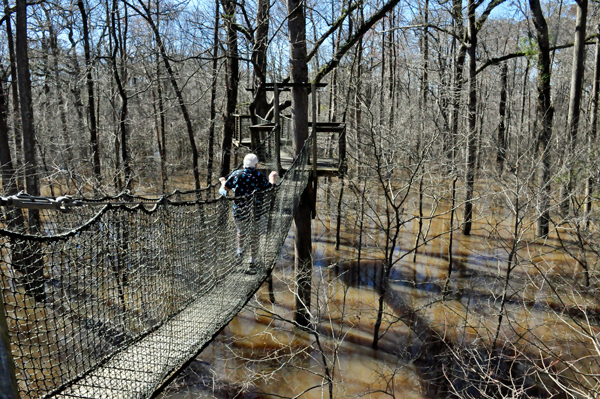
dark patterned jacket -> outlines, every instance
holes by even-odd
[[[249,198],[241,198],[258,191],[264,190],[272,187],[272,185],[265,176],[254,168],[245,168],[236,171],[231,174],[225,183],[225,187],[233,190],[235,198],[233,208],[234,212],[234,216],[239,216],[243,213],[243,208],[249,204]]]

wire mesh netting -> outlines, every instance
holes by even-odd
[[[258,288],[276,262],[310,173],[307,162],[310,139],[276,187],[250,195],[234,217],[231,198],[217,198],[214,186],[201,193],[190,192],[157,198],[123,196],[98,200],[81,200],[81,205],[68,212],[2,207],[3,217],[0,223],[0,267],[2,291],[20,395],[25,398],[44,397],[147,397],[175,370],[197,353],[235,315]],[[248,274],[250,257],[254,261],[256,274]],[[238,246],[244,251],[238,256]]]

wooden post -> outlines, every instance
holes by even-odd
[[[311,83],[312,105],[312,118],[313,120],[312,125],[312,129],[313,147],[312,145],[313,178],[316,179],[317,177],[317,132],[316,125],[317,127],[317,122],[316,91],[316,87],[315,82]]]
[[[10,340],[2,296],[0,294],[0,398],[13,399],[18,399],[19,397],[15,373],[15,367],[10,345]]]
[[[278,85],[276,82],[274,85],[274,102],[275,124],[276,127],[275,132],[275,145],[276,169],[278,173],[282,173],[281,160],[280,146],[281,130],[280,121],[279,98],[279,92]]]

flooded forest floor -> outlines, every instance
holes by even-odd
[[[486,196],[475,205],[476,217],[470,237],[459,231],[462,216],[459,205],[453,215],[450,197],[435,196],[409,197],[402,209],[402,216],[389,271],[385,261],[385,250],[390,241],[386,231],[395,232],[386,221],[386,206],[381,193],[346,189],[342,210],[339,247],[336,251],[337,211],[340,181],[320,185],[316,218],[313,222],[313,291],[311,307],[314,329],[308,332],[293,327],[294,283],[293,229],[291,230],[273,273],[273,303],[266,282],[242,311],[203,352],[184,369],[158,397],[165,398],[349,398],[528,397],[541,398],[598,395],[600,383],[600,286],[597,273],[596,232],[583,234],[571,224],[559,225],[546,240],[534,239],[534,220],[528,221],[526,209],[519,215],[508,196]],[[372,347],[379,310],[382,309],[377,349]]]

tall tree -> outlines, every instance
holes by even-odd
[[[89,122],[90,143],[93,166],[93,171],[97,184],[101,183],[102,177],[100,159],[100,152],[96,117],[94,89],[93,70],[89,32],[89,26],[86,8],[82,0],[78,0],[77,5],[82,18],[83,41],[84,47],[84,54],[86,69],[86,82],[88,97],[88,102],[87,106]]]
[[[472,227],[473,205],[472,199],[474,192],[474,186],[476,163],[476,124],[477,96],[476,63],[477,33],[475,10],[476,6],[474,0],[468,0],[468,20],[467,29],[469,64],[468,112],[467,151],[466,180],[465,178],[466,193],[463,230],[463,234],[469,235]]]
[[[224,118],[224,124],[222,146],[222,158],[220,175],[225,176],[229,174],[230,170],[232,143],[235,127],[235,114],[237,102],[239,77],[238,40],[236,26],[236,0],[221,0],[224,10],[223,19],[225,23],[227,34],[227,62],[226,93],[226,106]]]
[[[9,53],[11,84],[11,94],[13,106],[14,140],[15,138],[15,154],[14,165],[16,172],[16,183],[18,188],[24,187],[23,176],[20,166],[23,158],[22,129],[20,115],[21,113],[19,103],[17,63],[16,59],[11,20],[8,0],[4,0],[4,7],[6,19],[5,21],[7,34],[7,41]]]
[[[456,148],[459,124],[460,99],[463,85],[463,74],[467,48],[466,37],[466,32],[464,28],[462,8],[462,0],[453,0],[452,15],[454,27],[453,41],[458,41],[459,48],[455,53],[455,58],[453,64],[453,73],[451,95],[451,110],[450,134],[447,138],[448,143],[446,148],[449,150],[447,156],[449,163],[453,169],[456,156]]]
[[[55,28],[51,13],[47,6],[43,5],[41,7],[45,13],[46,19],[46,24],[48,29],[47,52],[47,56],[52,58],[52,63],[48,62],[48,69],[53,71],[48,74],[47,78],[53,78],[54,94],[55,101],[58,107],[58,111],[61,127],[61,132],[60,136],[62,142],[59,148],[60,158],[64,169],[70,169],[67,165],[74,161],[72,147],[73,147],[72,138],[69,134],[65,106],[65,101],[62,86],[61,70],[59,66],[60,51],[58,44],[58,34]]]
[[[207,166],[207,185],[210,185],[212,178],[214,159],[214,141],[216,117],[216,101],[217,79],[218,58],[219,32],[219,0],[215,0],[215,17],[213,33],[213,46],[211,80],[211,91],[210,114],[210,119],[208,143]]]
[[[266,95],[266,92],[263,85],[266,83],[267,61],[268,37],[269,30],[270,0],[259,0],[257,6],[256,21],[257,25],[254,33],[252,54],[253,74],[253,80],[254,98],[250,106],[250,110],[254,124],[259,123],[258,117],[262,118],[266,118],[269,110],[269,106]]]
[[[287,0],[290,55],[290,70],[291,82],[299,84],[293,86],[291,90],[293,111],[292,127],[293,133],[293,147],[295,156],[300,153],[308,136],[308,96],[306,84],[308,80],[305,10],[305,3],[301,0]],[[294,217],[295,229],[294,241],[295,247],[295,266],[297,286],[297,290],[294,320],[300,326],[307,327],[310,323],[312,263],[311,258],[312,249],[311,230],[311,190],[307,186],[303,191],[297,213]]]
[[[571,152],[565,155],[565,162],[567,166],[569,177],[564,181],[561,193],[561,209],[565,215],[569,211],[570,197],[573,191],[574,179],[574,164],[573,159],[576,155],[577,138],[579,127],[580,109],[584,72],[585,49],[586,25],[588,5],[588,0],[577,0],[577,11],[573,52],[571,79],[567,125],[568,140],[569,144],[566,150]]]
[[[7,74],[5,70],[1,69],[0,72],[0,171],[2,179],[2,184],[3,192],[9,195],[17,194],[18,190],[16,183],[16,177],[10,151],[9,136],[8,117],[5,84]]]
[[[330,103],[329,122],[336,122],[337,118],[338,108],[338,70],[337,68],[332,71],[332,75],[330,81]],[[343,29],[339,28],[336,36],[334,39],[333,47],[334,51],[338,50],[341,42],[342,34],[342,30]],[[346,1],[342,0],[341,9],[346,9]],[[335,2],[332,1],[332,19],[334,16],[334,6]],[[333,20],[332,23],[336,23]],[[314,119],[317,116],[313,116]]]
[[[21,122],[23,130],[23,138],[24,160],[25,177],[27,192],[31,195],[37,196],[40,194],[39,183],[35,150],[35,130],[30,71],[28,52],[27,25],[27,4],[26,0],[17,0],[16,5],[16,55],[21,113]]]
[[[132,177],[131,162],[129,157],[128,138],[129,134],[128,117],[128,95],[125,88],[125,84],[128,80],[127,61],[127,51],[126,47],[128,34],[127,29],[128,23],[127,14],[122,20],[120,16],[120,9],[118,5],[118,0],[113,0],[112,5],[112,11],[110,15],[110,32],[114,43],[111,56],[112,70],[119,96],[121,100],[121,108],[119,114],[119,124],[120,140],[121,158],[123,163],[124,173],[124,184],[118,188],[123,189],[130,189],[132,184]],[[121,55],[117,60],[117,54]],[[117,158],[120,155],[116,154]],[[118,181],[121,181],[119,177]]]
[[[25,182],[28,194],[39,197],[40,193],[35,147],[36,142],[30,71],[28,52],[27,25],[27,5],[26,0],[17,0],[16,7],[16,55],[20,104],[21,108],[21,120],[23,131],[23,143]],[[26,292],[34,297],[36,301],[41,302],[45,301],[45,292],[43,270],[44,261],[40,254],[38,242],[32,242],[25,248],[16,250],[15,268],[22,270],[24,275]],[[28,226],[30,234],[39,234],[40,212],[33,209],[28,211]]]
[[[550,217],[549,210],[551,185],[550,176],[551,158],[550,149],[554,108],[551,101],[551,65],[550,50],[548,28],[539,0],[529,0],[533,18],[533,22],[537,33],[537,40],[539,48],[538,59],[538,85],[537,89],[538,93],[537,106],[537,139],[539,143],[540,161],[540,169],[538,178],[539,200],[539,211],[537,227],[537,232],[539,236],[544,237],[548,236]]]
[[[596,28],[597,37],[596,38],[594,72],[594,78],[592,94],[591,108],[590,127],[588,137],[588,163],[592,158],[593,146],[594,146],[597,134],[598,105],[600,86],[600,22],[598,22]],[[590,175],[586,182],[586,202],[585,209],[586,215],[590,215],[592,208],[592,197],[594,182],[593,175]]]
[[[162,85],[162,78],[160,57],[157,51],[155,60],[156,76],[156,91],[152,90],[153,100],[153,106],[155,114],[155,126],[160,159],[160,165],[162,188],[164,194],[166,191],[166,186],[168,178],[166,161],[167,163],[166,135],[165,120],[164,99]]]
[[[500,91],[499,114],[500,121],[499,121],[497,137],[497,148],[496,161],[498,172],[501,174],[503,170],[506,157],[507,146],[506,129],[506,110],[508,77],[508,65],[504,62],[501,66],[500,77],[500,84],[501,86]]]
[[[67,36],[70,43],[70,47],[67,51],[69,63],[72,66],[69,69],[69,74],[73,83],[69,84],[69,89],[73,96],[74,100],[74,105],[77,121],[76,131],[81,132],[87,132],[87,127],[86,118],[87,110],[84,105],[79,80],[84,74],[81,69],[80,62],[81,61],[77,50],[79,45],[79,41],[75,39],[74,32],[77,27],[74,20],[72,13],[70,13],[67,26],[68,32]],[[89,160],[90,148],[88,142],[84,145],[79,147],[79,157],[85,160]]]
[[[477,51],[477,36],[479,31],[494,8],[503,3],[506,0],[494,0],[490,2],[480,17],[476,19],[476,8],[483,3],[473,0],[468,0],[468,21],[467,36],[469,60],[469,84],[467,150],[466,175],[465,182],[466,188],[466,192],[463,229],[463,234],[470,235],[472,226],[473,210],[473,202],[475,175],[477,164],[477,79],[476,57]]]

